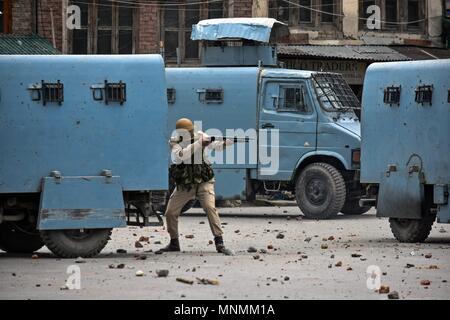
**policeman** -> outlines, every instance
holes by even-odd
[[[228,250],[225,248],[222,236],[223,233],[218,212],[215,206],[214,177],[214,173],[207,159],[206,154],[206,150],[222,150],[227,146],[234,143],[230,140],[212,142],[207,135],[200,131],[194,133],[194,125],[192,121],[186,118],[181,118],[176,123],[176,131],[183,136],[187,134],[187,138],[181,142],[170,140],[172,164],[170,168],[170,174],[175,183],[176,187],[170,197],[165,214],[166,218],[167,229],[170,235],[170,243],[165,247],[160,249],[159,253],[163,252],[180,251],[178,227],[178,218],[182,209],[187,203],[193,199],[198,199],[203,209],[207,215],[210,227],[213,234],[217,252],[227,254]]]

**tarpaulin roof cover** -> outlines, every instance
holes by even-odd
[[[213,19],[203,20],[192,27],[191,40],[208,40],[213,41],[229,39],[245,39],[268,43],[272,37],[278,38],[289,34],[289,30],[287,25],[272,18],[225,18],[221,19]]]

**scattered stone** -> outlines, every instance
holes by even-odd
[[[328,268],[332,268],[332,264],[330,264],[329,263]]]
[[[42,286],[39,284],[34,285],[37,287],[38,287]]]
[[[135,248],[141,248],[144,246],[138,241],[136,241],[135,244]]]
[[[165,269],[161,269],[163,270],[156,270],[156,273],[158,277],[167,277],[169,273],[169,270]]]
[[[233,232],[238,233],[240,232],[240,230],[236,230]]]
[[[291,220],[291,218],[292,217],[288,216],[287,215],[286,220]],[[287,210],[284,210],[283,213],[287,213]]]
[[[63,285],[65,286],[60,287],[60,290],[69,290],[69,287],[67,285]]]
[[[324,243],[322,244],[321,245],[321,249],[328,249],[328,245]]]
[[[432,254],[427,254],[426,253],[425,258],[429,259],[432,258]]]
[[[353,267],[349,267],[345,270],[350,271],[354,270],[351,268]]]
[[[147,258],[147,256],[145,255],[138,255],[134,258],[136,258],[136,260],[146,260]]]
[[[267,252],[267,250],[265,249],[260,249],[260,253],[262,254],[266,254]]]
[[[159,245],[163,244],[160,242],[162,241],[155,241],[154,244]]]
[[[199,224],[205,224],[205,222],[204,221],[200,221]]]
[[[333,254],[329,257],[332,259],[336,258],[335,257],[335,255]]]
[[[116,253],[121,254],[126,254],[127,252],[127,250],[123,249],[118,249],[117,248]]]
[[[406,268],[412,268],[416,266],[413,264],[407,263],[405,267]]]
[[[288,281],[291,279],[287,276],[285,276],[284,279],[284,281]]]
[[[125,264],[121,263],[122,264],[118,264],[116,268],[119,269],[124,269],[125,268]]]
[[[305,242],[309,242],[313,239],[310,237],[308,237],[304,239]]]
[[[31,257],[31,259],[39,259],[39,256],[37,254],[33,254]]]
[[[399,293],[397,291],[393,291],[388,294],[388,299],[395,300],[399,299]]]
[[[334,236],[330,236],[329,235],[328,240],[331,241],[335,240],[335,237]]]
[[[81,257],[78,257],[75,261],[75,263],[81,264],[82,263],[86,263],[86,260]]]
[[[136,271],[135,275],[138,277],[140,277],[144,276],[144,272],[141,270],[137,270],[139,271]]]
[[[259,255],[255,255],[254,254],[253,259],[258,260],[260,259],[260,256]]]
[[[381,285],[378,291],[381,294],[388,294],[390,291],[390,287],[387,285]]]
[[[352,253],[351,256],[353,258],[358,258],[362,256],[361,254],[356,253]]]
[[[194,235],[190,234],[191,235],[186,235],[185,238],[189,239],[193,239],[194,237]]]
[[[429,280],[421,280],[420,283],[422,286],[429,286],[431,283],[431,281]]]
[[[187,279],[179,277],[175,279],[177,280],[176,281],[187,284],[191,285],[195,282],[194,281]]]
[[[109,265],[108,266],[109,269],[114,269],[115,267],[115,265],[113,264],[111,264]]]
[[[282,239],[286,236],[284,234],[280,233],[278,233],[276,237],[278,239]]]
[[[427,268],[430,269],[438,269],[440,268],[436,265],[431,265]]]
[[[274,249],[273,245],[269,245],[268,244],[267,249],[271,250]]]
[[[199,284],[210,285],[219,285],[219,281],[215,279],[200,278],[196,278]]]
[[[149,237],[143,236],[141,236],[138,241],[141,242],[149,242]]]
[[[307,259],[308,257],[309,256],[304,254],[302,255],[301,256],[302,259]]]
[[[16,273],[12,273],[12,276],[15,277],[16,275]]]
[[[247,252],[252,253],[256,253],[257,251],[257,249],[253,247],[249,247],[247,250]]]
[[[342,261],[338,261],[335,265],[337,267],[341,267],[342,265]]]

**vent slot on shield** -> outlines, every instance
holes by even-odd
[[[385,104],[388,104],[392,106],[394,104],[398,105],[400,104],[400,100],[401,86],[395,87],[396,86],[392,86],[390,87],[386,87],[384,91],[384,98],[383,100]]]
[[[167,100],[169,104],[174,104],[176,99],[176,92],[175,88],[168,88],[167,91]]]
[[[450,103],[450,89],[448,89],[448,93],[447,102]]]
[[[422,104],[427,103],[432,104],[432,98],[433,86],[431,85],[425,85],[421,86],[418,86],[415,91],[415,101]]]
[[[60,106],[64,100],[64,84],[59,80],[55,83],[46,82],[41,79],[41,84],[36,84],[29,87],[32,93],[32,101],[42,101],[44,107],[48,103],[58,103]]]
[[[217,104],[223,103],[224,99],[224,92],[222,88],[209,88],[205,89],[200,89],[196,91],[199,95],[199,99],[201,102],[208,103],[219,103]]]

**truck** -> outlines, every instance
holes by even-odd
[[[82,56],[67,55],[45,56],[2,55],[0,59],[0,178],[0,249],[9,252],[31,253],[45,245],[56,255],[64,258],[91,257],[99,253],[108,242],[112,229],[129,225],[161,225],[162,220],[155,221],[153,208],[164,202],[168,186],[167,105],[164,63],[160,55]]]
[[[229,199],[254,200],[257,195],[285,190],[294,192],[298,206],[307,218],[322,219],[333,217],[340,212],[351,215],[364,213],[369,210],[369,206],[359,207],[359,201],[364,189],[359,180],[360,152],[360,121],[355,112],[360,112],[360,102],[340,74],[281,68],[277,60],[276,48],[270,42],[286,35],[289,31],[285,24],[269,18],[229,18],[204,20],[193,26],[192,39],[201,41],[201,67],[175,67],[166,69],[169,109],[168,133],[173,131],[176,119],[186,117],[201,124],[203,130],[212,134],[244,135],[250,137],[250,144],[238,143],[226,150],[223,155],[215,155],[215,159],[226,159],[213,163],[216,176],[216,199],[223,200]],[[236,155],[245,149],[246,158],[239,162]]]
[[[395,238],[401,242],[421,242],[426,240],[435,221],[442,223],[450,223],[449,187],[450,181],[450,59],[440,60],[384,63],[376,63],[369,66],[365,76],[362,103],[361,181],[367,185],[367,192],[360,203],[364,205],[376,205],[377,216],[389,218],[390,227]]]

